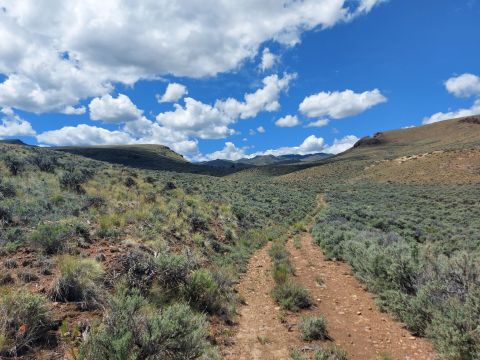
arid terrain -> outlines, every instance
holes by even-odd
[[[409,129],[387,132],[363,139],[352,149],[333,157],[320,156],[311,161],[276,162],[242,168],[191,164],[167,148],[150,146],[43,149],[18,143],[0,143],[0,236],[1,244],[0,353],[3,358],[44,359],[347,359],[476,359],[480,354],[480,343],[475,333],[478,326],[480,283],[479,239],[480,217],[480,126],[477,116]]]

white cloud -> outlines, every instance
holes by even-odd
[[[133,2],[116,0],[93,1],[87,0],[73,4],[60,0],[3,0],[0,15],[0,72],[8,77],[0,86],[0,107],[8,106],[35,112],[61,111],[68,106],[75,106],[81,99],[103,96],[111,91],[113,82],[131,85],[140,80],[168,74],[178,76],[203,77],[237,69],[244,60],[253,58],[262,44],[269,40],[288,46],[298,43],[303,32],[314,29],[329,28],[340,22],[346,22],[361,14],[367,13],[382,0],[363,0],[356,4],[344,0],[264,1],[236,1],[190,0],[187,6],[179,6],[176,2],[162,1]]]
[[[339,119],[351,116],[357,115],[378,104],[386,102],[387,98],[377,89],[370,91],[366,91],[362,93],[356,93],[348,89],[342,92],[321,92],[317,94],[306,97],[299,106],[299,110],[308,117],[317,117],[328,116],[335,119]]]
[[[62,112],[63,114],[70,115],[81,115],[85,113],[86,112],[86,108],[84,106],[76,107],[71,106],[67,106]]]
[[[231,142],[226,142],[223,149],[204,155],[196,155],[195,160],[200,161],[204,161],[220,159],[237,160],[243,158],[252,158],[256,156],[269,155],[278,156],[294,154],[303,155],[318,153],[338,154],[351,148],[359,139],[353,135],[349,135],[339,140],[335,139],[333,145],[327,145],[323,138],[310,135],[298,146],[288,147],[284,147],[255,152],[250,154],[246,154],[247,147],[238,148]]]
[[[337,154],[345,151],[351,148],[359,139],[359,138],[353,135],[348,135],[343,138],[339,140],[335,139],[333,144],[323,149],[323,152],[329,154]]]
[[[260,127],[257,127],[256,131],[259,133],[265,133],[266,131],[264,127],[262,126],[258,126]]]
[[[234,120],[218,109],[189,97],[185,99],[185,107],[175,103],[175,110],[158,114],[156,118],[157,122],[166,127],[177,131],[189,136],[194,136],[203,139],[219,139],[234,134],[234,130],[227,127]]]
[[[263,88],[259,89],[253,93],[244,94],[244,101],[242,102],[232,98],[229,98],[225,100],[217,100],[215,107],[219,109],[231,118],[238,118],[245,119],[255,117],[259,112],[264,111],[270,112],[277,111],[280,107],[278,100],[281,92],[287,90],[290,82],[296,78],[296,74],[285,74],[281,78],[276,74],[265,77],[263,80]]]
[[[159,103],[168,102],[176,102],[179,100],[188,93],[187,88],[183,85],[176,83],[169,83],[164,94],[161,96],[157,95],[157,99]]]
[[[126,123],[130,121],[138,120],[143,115],[143,111],[137,108],[135,104],[131,101],[129,97],[123,94],[119,94],[117,98],[114,98],[108,94],[100,98],[96,98],[91,101],[89,105],[90,117],[93,120],[100,120],[106,123]]]
[[[480,77],[468,73],[466,73],[457,77],[453,77],[449,79],[445,82],[445,86],[448,92],[452,94],[457,97],[461,97],[480,96]]]
[[[204,156],[201,156],[196,159],[199,161],[206,161],[220,159],[231,160],[233,161],[238,160],[247,156],[245,153],[246,148],[238,148],[231,142],[226,142],[223,149],[213,152]]]
[[[329,123],[329,119],[319,119],[319,120],[312,122],[309,123],[305,126],[308,127],[323,127],[328,125]]]
[[[451,119],[458,118],[480,114],[480,99],[475,101],[471,108],[461,109],[445,113],[439,112],[427,118],[424,118],[422,124],[429,124],[442,121]]]
[[[262,53],[261,64],[260,62],[259,67],[261,71],[265,71],[271,68],[275,65],[278,60],[278,58],[275,54],[271,53],[269,48],[264,48],[263,52]]]
[[[300,124],[300,122],[297,116],[287,115],[279,119],[275,122],[275,125],[279,127],[294,127]]]
[[[111,131],[103,128],[81,124],[74,127],[68,126],[57,130],[47,131],[37,135],[37,140],[39,143],[57,146],[93,145],[104,145],[127,144],[132,143],[133,139],[126,133],[119,131]]]
[[[272,75],[268,76],[263,79],[263,87],[252,93],[248,93],[244,95],[244,101],[239,101],[235,99],[231,98],[224,100],[217,100],[213,106],[201,102],[190,97],[185,98],[185,105],[175,104],[175,110],[161,113],[157,115],[156,119],[158,123],[167,128],[187,136],[197,137],[201,139],[219,139],[235,134],[235,130],[229,127],[236,122],[239,118],[244,119],[250,118],[256,116],[259,112],[264,111],[270,112],[275,111],[280,107],[279,100],[280,93],[288,88],[288,84],[296,76],[291,74],[285,74],[282,78],[277,75]]]
[[[2,118],[0,124],[0,139],[8,137],[23,136],[34,136],[36,133],[29,122],[23,119],[19,116],[13,112],[12,108],[2,108],[0,111],[0,115]]]

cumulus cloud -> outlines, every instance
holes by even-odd
[[[305,126],[308,127],[323,127],[328,125],[329,123],[329,119],[319,119],[319,120],[312,122],[309,123]]]
[[[247,119],[255,116],[260,112],[265,111],[270,112],[278,110],[280,106],[279,102],[279,98],[282,91],[286,91],[291,80],[295,78],[295,74],[284,74],[282,78],[275,74],[268,76],[263,79],[263,87],[252,93],[246,93],[242,102],[233,98],[229,98],[225,100],[217,100],[213,106],[194,99],[188,96],[184,100],[186,105],[174,104],[174,111],[170,111],[159,113],[156,117],[157,122],[164,127],[171,129],[186,136],[197,137],[201,139],[219,139],[235,134],[235,130],[229,127],[239,119]]]
[[[36,133],[29,122],[23,119],[19,116],[13,112],[12,108],[2,108],[0,111],[1,120],[0,125],[0,139],[9,137],[22,136],[34,136]]]
[[[242,158],[246,158],[247,156],[245,153],[246,148],[240,148],[236,147],[234,143],[230,142],[226,142],[223,149],[219,150],[203,156],[198,157],[198,160],[202,161],[206,161],[220,159],[229,160],[233,161],[238,160]]]
[[[70,115],[81,115],[85,113],[86,112],[86,108],[84,106],[76,107],[70,106],[66,106],[62,112],[63,114]]]
[[[143,111],[137,108],[137,106],[131,101],[129,97],[123,94],[119,94],[117,98],[114,98],[108,94],[98,98],[93,99],[89,104],[90,116],[91,120],[100,120],[106,123],[125,123],[131,121],[137,120],[143,115]]]
[[[265,71],[272,68],[276,63],[278,61],[278,57],[275,54],[271,53],[269,48],[264,48],[263,52],[262,53],[261,64],[260,62],[259,67],[261,71]]]
[[[287,73],[280,77],[276,74],[268,76],[263,79],[263,88],[259,89],[253,93],[244,94],[244,102],[231,98],[224,100],[219,100],[215,103],[215,107],[225,113],[228,117],[245,119],[255,117],[259,112],[264,111],[271,112],[276,111],[280,108],[280,104],[278,100],[281,92],[287,90],[290,82],[296,78],[296,74],[289,74]]]
[[[218,109],[189,97],[185,98],[185,107],[179,104],[175,104],[175,110],[158,114],[156,118],[157,122],[166,127],[181,132],[186,135],[198,137],[202,139],[219,139],[234,134],[234,130],[227,127],[234,120]]]
[[[458,118],[480,114],[480,99],[475,101],[471,108],[467,108],[459,109],[454,111],[443,113],[445,112],[440,112],[436,113],[429,117],[424,118],[422,124],[429,124],[442,121],[451,119]]]
[[[348,89],[342,92],[321,92],[317,94],[306,97],[299,106],[299,110],[308,117],[318,117],[327,116],[336,119],[340,119],[351,116],[357,115],[376,105],[386,102],[387,98],[377,89],[370,91],[366,91],[362,93],[356,93]]]
[[[167,87],[165,93],[161,96],[157,95],[157,98],[158,102],[162,103],[167,102],[176,102],[179,100],[188,93],[186,86],[176,83],[170,83]]]
[[[300,124],[300,122],[297,116],[287,115],[279,119],[275,122],[275,125],[279,127],[294,127]]]
[[[133,139],[126,133],[119,131],[111,131],[103,128],[81,124],[76,126],[67,126],[57,130],[47,131],[37,135],[37,140],[39,143],[57,146],[92,145],[105,145],[128,144],[133,142]]]
[[[475,75],[466,73],[457,77],[452,77],[445,82],[445,87],[449,93],[457,97],[468,97],[473,96],[480,97],[480,77]],[[423,119],[422,124],[429,124],[441,121],[480,114],[480,99],[477,99],[470,108],[462,108],[457,110],[446,112],[439,112]]]
[[[256,127],[258,128],[256,129],[258,133],[265,133],[266,131],[264,127],[262,126],[258,126],[260,127]]]
[[[353,135],[348,135],[339,140],[335,139],[332,145],[328,146],[322,150],[324,151],[322,152],[329,154],[337,154],[345,151],[351,148],[359,139],[359,138]]]
[[[457,97],[461,97],[480,96],[480,77],[469,73],[465,73],[465,74],[455,77],[450,78],[445,82],[445,86],[448,92],[452,94]]]
[[[245,59],[253,58],[262,44],[270,40],[290,47],[299,42],[302,33],[309,30],[329,28],[340,22],[347,22],[359,15],[367,13],[383,0],[363,0],[354,4],[345,0],[266,1],[235,1],[191,0],[186,7],[167,1],[132,2],[116,0],[93,1],[89,0],[78,2],[73,6],[68,2],[57,0],[3,0],[0,15],[0,72],[7,77],[0,85],[0,107],[9,106],[35,112],[61,111],[68,106],[75,106],[79,100],[91,97],[100,97],[110,92],[114,83],[133,84],[137,81],[167,74],[178,76],[200,77],[211,76],[238,68]]]

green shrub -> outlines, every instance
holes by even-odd
[[[0,225],[6,224],[10,224],[12,221],[13,220],[12,213],[11,209],[2,205],[0,205]]]
[[[60,185],[63,188],[80,194],[84,192],[82,185],[84,183],[88,180],[88,176],[81,172],[77,170],[73,171],[67,171],[62,174],[59,179]]]
[[[283,308],[287,310],[296,311],[303,309],[308,308],[313,304],[307,290],[301,285],[293,282],[289,281],[283,284],[277,284],[273,291],[273,296],[276,302]]]
[[[299,324],[299,328],[302,339],[306,341],[319,340],[323,340],[327,339],[327,335],[326,320],[324,316],[309,316],[302,318]]]
[[[0,180],[0,200],[3,196],[3,198],[8,198],[15,197],[16,195],[16,191],[14,185],[10,182],[5,182]]]
[[[281,284],[286,283],[291,273],[291,267],[288,265],[282,263],[275,266],[274,265],[273,272],[273,277],[276,284]]]
[[[38,170],[49,173],[53,173],[57,164],[56,157],[53,156],[45,153],[41,153],[35,155],[30,158],[30,161],[40,169]]]
[[[233,282],[227,274],[219,272],[211,272],[206,269],[198,269],[190,274],[183,288],[183,293],[185,298],[192,307],[200,311],[223,316],[228,322],[234,314],[234,301],[235,297],[233,289]]]
[[[62,251],[67,247],[67,243],[71,238],[73,234],[72,229],[68,226],[64,224],[58,223],[54,223],[52,224],[42,224],[38,225],[34,232],[30,236],[30,243],[34,246],[41,248],[45,254],[51,255]]]
[[[206,269],[199,269],[191,274],[184,288],[184,293],[186,298],[192,306],[201,311],[206,311],[211,313],[215,313],[221,305],[218,302],[219,288],[210,271]]]
[[[465,303],[458,302],[460,301],[454,298],[446,301],[440,309],[435,311],[433,317],[431,324],[427,327],[427,335],[431,337],[439,354],[449,359],[460,360],[472,360],[480,358],[480,339],[478,319],[480,318],[480,289],[477,288],[469,294]]]
[[[315,351],[313,355],[313,360],[347,360],[347,356],[346,352],[342,349],[338,347],[334,346],[333,348],[329,349],[320,349]]]
[[[182,255],[170,254],[161,253],[155,260],[156,271],[158,274],[158,279],[162,286],[170,288],[174,288],[179,286],[181,284],[185,283],[188,276],[193,267],[193,265],[186,256]]]
[[[50,291],[50,295],[54,301],[69,302],[74,302],[78,303],[79,307],[83,309],[94,309],[99,307],[102,302],[103,293],[100,283],[103,275],[103,271],[101,265],[93,259],[82,259],[67,255],[58,258],[59,275],[55,280]]]
[[[52,327],[53,323],[49,310],[47,309],[45,299],[41,296],[23,290],[21,291],[4,293],[0,298],[0,356],[11,357],[19,356],[34,345],[46,340],[49,331]]]
[[[186,304],[176,304],[165,308],[161,311],[151,308],[136,288],[130,291],[122,286],[110,300],[108,312],[101,323],[93,327],[88,336],[86,341],[81,345],[79,359],[97,360],[110,359],[164,359],[168,360],[197,359],[206,353],[210,346],[206,339],[207,335],[205,317],[195,314]]]
[[[8,154],[4,157],[4,161],[11,174],[14,176],[16,176],[25,169],[25,161],[24,159],[14,155]]]

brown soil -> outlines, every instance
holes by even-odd
[[[288,327],[281,323],[279,317],[281,313],[280,309],[272,298],[271,293],[274,284],[271,272],[271,263],[267,246],[258,251],[251,259],[238,287],[239,294],[245,301],[245,305],[240,308],[238,330],[233,340],[233,346],[224,349],[225,359],[238,360],[288,359],[292,345],[301,345],[296,333],[288,330]]]
[[[291,349],[303,349],[307,356],[316,346],[329,347],[334,344],[347,351],[348,359],[369,360],[379,359],[381,355],[387,355],[393,359],[426,360],[435,358],[432,347],[426,340],[414,337],[397,322],[388,315],[379,311],[374,302],[373,296],[367,292],[353,275],[348,265],[344,263],[326,261],[319,247],[313,244],[310,234],[303,234],[301,241],[301,249],[296,249],[290,240],[287,245],[296,274],[294,280],[302,284],[309,290],[315,305],[310,309],[297,314],[291,313],[283,313],[273,301],[270,294],[274,284],[269,270],[271,266],[267,248],[260,250],[250,261],[247,272],[239,284],[238,291],[244,298],[247,304],[240,309],[238,331],[230,348],[224,349],[225,359],[288,359]],[[321,314],[326,317],[328,331],[331,341],[306,343],[300,340],[297,325],[301,316]],[[317,284],[319,277],[323,280],[323,285]]]

